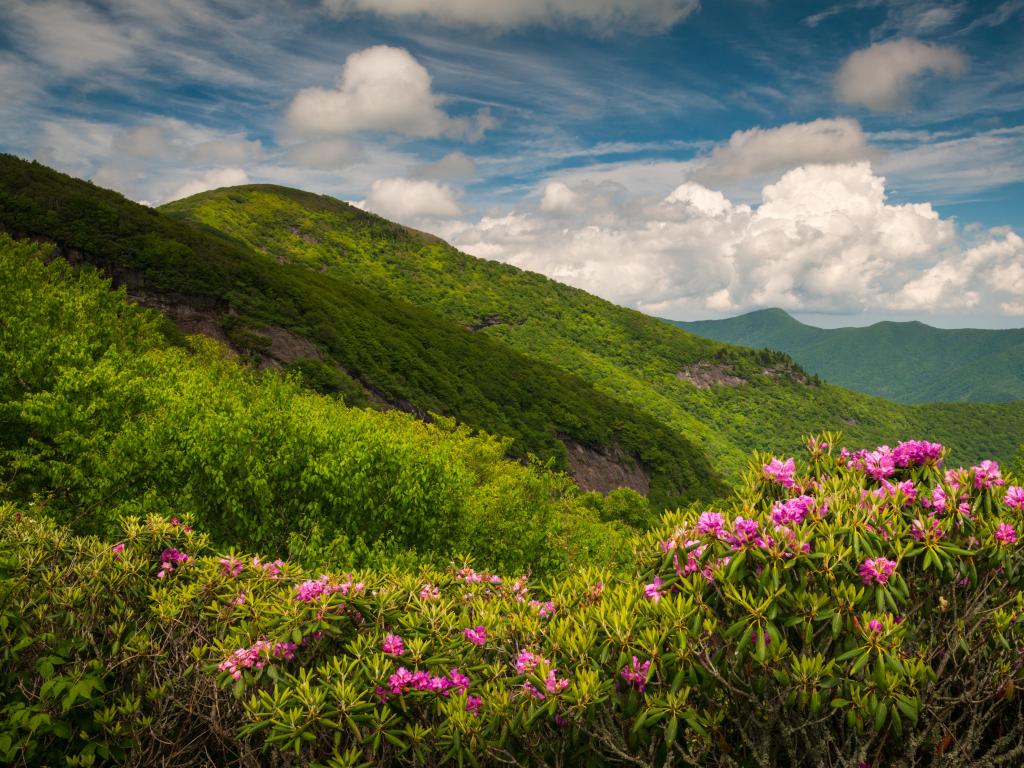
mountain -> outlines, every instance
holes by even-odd
[[[841,386],[904,403],[947,402],[1003,402],[1024,399],[1024,329],[993,330],[975,329],[938,329],[919,322],[880,322],[867,327],[823,329],[801,323],[780,309],[766,309],[727,319],[691,322],[671,321],[674,325],[701,336],[738,345],[782,351],[792,356],[803,368]]]
[[[583,486],[603,490],[623,485],[648,493],[655,508],[701,499],[721,493],[720,475],[737,475],[754,448],[793,453],[808,433],[841,428],[853,448],[923,436],[949,444],[954,462],[1012,458],[1024,432],[1024,406],[1017,404],[901,405],[815,381],[785,354],[751,350],[703,338],[538,275],[464,254],[437,238],[403,227],[332,198],[274,186],[256,185],[212,191],[153,210],[47,168],[8,156],[0,158],[0,225],[14,235],[54,241],[69,259],[99,266],[139,302],[160,309],[186,331],[201,331],[229,344],[253,364],[298,370],[311,387],[341,392],[350,402],[402,409],[423,416],[435,412],[513,440],[509,455],[523,458],[532,453],[570,471]]]
[[[332,276],[369,289],[377,295],[429,309],[454,322],[504,344],[527,357],[563,368],[603,393],[629,403],[703,448],[725,475],[740,473],[751,450],[767,448],[781,452],[798,450],[806,433],[841,428],[852,445],[871,445],[927,435],[952,445],[954,461],[975,461],[986,455],[1006,459],[1016,453],[1024,425],[1024,405],[900,405],[813,380],[785,354],[750,350],[705,339],[533,273],[464,254],[439,239],[393,223],[332,198],[274,186],[256,185],[210,191],[160,208],[175,218],[218,230],[275,261]]]
[[[8,155],[0,157],[0,227],[12,235],[52,241],[70,261],[98,266],[139,303],[159,309],[185,332],[202,332],[226,344],[258,366],[294,369],[319,390],[339,392],[350,402],[400,408],[424,418],[434,412],[513,440],[510,454],[523,459],[533,454],[571,472],[585,488],[606,491],[623,485],[642,492],[659,508],[714,496],[722,486],[705,453],[684,436],[635,406],[544,360],[531,358],[492,337],[445,318],[430,309],[373,292],[342,275],[288,262],[254,249],[211,228],[182,220],[134,203],[113,192]]]

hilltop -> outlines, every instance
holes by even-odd
[[[880,322],[869,326],[822,329],[802,323],[780,309],[765,309],[726,319],[690,322],[670,321],[676,326],[706,338],[757,348],[779,350],[792,356],[803,368],[841,386],[904,403],[952,401],[977,402],[1002,402],[1024,399],[1024,329],[939,329],[920,322]]]

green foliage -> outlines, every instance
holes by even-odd
[[[781,309],[769,309],[721,320],[689,322],[672,321],[677,326],[703,337],[745,346],[770,348],[790,354],[802,367],[844,387],[901,402],[914,403],[959,401],[998,402],[1024,399],[1024,330],[937,329],[918,322],[880,322],[867,327],[821,329],[798,322]]]
[[[533,273],[466,255],[433,237],[397,225],[334,199],[269,185],[256,185],[208,192],[162,207],[171,216],[212,227],[250,246],[254,251],[365,287],[382,296],[428,308],[461,325],[503,343],[530,358],[558,366],[597,390],[631,406],[692,441],[710,456],[722,475],[737,476],[751,450],[769,448],[779,452],[797,450],[805,433],[842,428],[852,441],[862,444],[893,443],[927,434],[946,442],[956,461],[971,462],[988,456],[1009,462],[1024,431],[1024,404],[903,406],[826,384],[803,371],[784,353],[742,349],[679,331],[667,323],[615,305]],[[861,368],[890,364],[868,355],[855,361]],[[659,479],[652,478],[652,498],[664,498]],[[713,374],[706,385],[690,383],[705,373]]]
[[[723,487],[707,458],[685,435],[665,425],[642,410],[549,363],[515,352],[507,344],[441,317],[429,305],[413,307],[400,296],[385,297],[359,286],[347,275],[316,270],[259,253],[205,226],[193,226],[124,199],[119,195],[8,155],[0,155],[0,226],[14,235],[52,240],[69,260],[96,265],[139,296],[161,305],[184,305],[213,314],[221,330],[245,358],[258,363],[272,352],[268,328],[283,329],[312,343],[323,356],[323,367],[293,360],[313,390],[338,392],[352,405],[381,400],[423,417],[430,413],[443,414],[493,434],[511,437],[510,454],[524,460],[532,453],[567,470],[564,439],[638,460],[651,479],[651,504],[658,509],[716,495]]]
[[[45,765],[59,759],[152,763],[155,749],[172,752],[180,765],[206,762],[281,765],[444,764],[765,766],[980,766],[1017,763],[1024,729],[1020,649],[1024,644],[1024,546],[1006,531],[1024,529],[1024,493],[990,465],[943,472],[938,452],[891,466],[837,453],[838,435],[809,441],[807,461],[769,476],[767,455],[756,455],[733,500],[706,514],[696,509],[667,514],[656,531],[636,537],[634,562],[616,571],[583,566],[546,582],[476,571],[469,565],[385,564],[343,575],[236,553],[218,555],[183,521],[127,518],[115,540],[78,539],[42,516],[0,505],[0,634],[5,662],[0,671],[0,759]]]
[[[302,558],[309,561],[362,542],[368,563],[372,553],[411,548],[427,561],[467,552],[492,567],[557,572],[571,562],[614,560],[623,553],[623,534],[578,499],[582,494],[565,475],[504,459],[509,444],[439,417],[433,426],[396,411],[384,413],[347,407],[337,399],[314,394],[276,373],[259,374],[241,367],[213,342],[196,336],[191,351],[167,345],[155,314],[128,305],[122,292],[111,292],[107,281],[92,271],[74,272],[61,260],[44,263],[40,247],[19,245],[0,234],[0,426],[0,486],[10,499],[42,501],[48,512],[80,533],[109,534],[120,515],[160,513],[193,516],[217,542],[284,554],[295,534],[303,541]]]

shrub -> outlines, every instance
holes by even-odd
[[[0,510],[0,560],[4,565],[2,758],[44,762],[62,754],[145,763],[159,747],[183,764],[208,760],[260,764],[469,764],[764,766],[1018,765],[1024,750],[1020,699],[1023,603],[1021,542],[1024,491],[990,462],[966,469],[943,469],[941,445],[917,442],[872,451],[834,452],[834,435],[810,441],[807,463],[757,456],[732,506],[669,513],[656,531],[635,538],[635,567],[619,572],[582,567],[567,577],[535,584],[521,575],[495,576],[458,561],[446,569],[412,565],[332,574],[236,553],[210,554],[204,537],[171,520],[127,521],[118,544],[74,538],[49,521]]]

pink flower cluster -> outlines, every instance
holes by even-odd
[[[779,525],[801,524],[808,516],[817,513],[817,502],[812,496],[801,495],[782,502],[775,502],[772,511],[772,521]],[[823,516],[827,511],[827,502],[822,505],[823,509],[818,516]]]
[[[261,571],[266,575],[277,579],[280,575],[282,567],[285,565],[283,561],[278,559],[271,562],[263,563],[257,555],[252,561],[252,567],[254,570]]]
[[[664,581],[656,574],[652,582],[644,586],[644,596],[656,604],[660,601],[662,595],[661,588]]]
[[[441,594],[439,589],[431,584],[428,583],[423,585],[419,593],[420,600],[434,600],[439,598]]]
[[[233,557],[220,558],[219,562],[221,566],[222,572],[226,577],[233,578],[238,576],[245,570],[245,565],[241,559]]]
[[[192,558],[188,555],[174,548],[168,548],[163,551],[161,555],[161,567],[157,574],[157,579],[163,579],[170,573],[175,571],[177,565],[190,562]]]
[[[896,464],[892,449],[884,444],[873,451],[862,450],[852,453],[847,452],[845,448],[841,451],[841,457],[847,460],[848,466],[861,471],[878,481],[895,474]]]
[[[350,574],[345,582],[338,583],[334,582],[326,575],[322,575],[318,580],[308,580],[296,586],[296,595],[294,599],[297,602],[309,602],[325,595],[340,593],[344,596],[351,594],[359,594],[365,590],[365,586],[362,582],[354,583]]]
[[[996,462],[989,460],[984,460],[977,466],[970,468],[973,475],[974,487],[979,490],[987,489],[996,486],[1000,486],[1004,483],[999,466]]]
[[[702,513],[697,520],[696,531],[697,535],[711,535],[719,539],[727,538],[724,532],[725,526],[725,516],[720,513],[707,511]]]
[[[648,675],[651,664],[650,659],[641,664],[636,656],[634,655],[630,664],[624,666],[620,674],[623,679],[642,693],[645,689]]]
[[[218,670],[228,672],[234,680],[240,680],[243,669],[262,669],[269,659],[282,659],[288,661],[295,659],[296,644],[291,642],[272,643],[265,639],[261,639],[250,648],[241,648],[235,651],[226,659],[218,665]]]
[[[941,464],[944,448],[941,444],[918,440],[900,442],[892,452],[892,457],[896,466],[902,468],[925,465],[937,466]]]
[[[732,534],[729,540],[734,548],[738,548],[750,543],[754,543],[759,535],[759,523],[755,520],[738,516],[733,520],[732,530]]]
[[[411,671],[401,665],[389,678],[387,688],[378,687],[377,694],[384,699],[389,695],[400,695],[415,691],[432,693],[448,697],[452,691],[467,693],[471,682],[466,674],[461,673],[457,668],[451,668],[447,676],[433,675],[423,670]]]
[[[884,627],[881,621],[876,618],[871,618],[866,624],[867,627],[870,634],[878,635],[883,631]]]
[[[880,487],[874,490],[872,494],[875,498],[882,499],[895,499],[899,496],[902,496],[902,507],[910,506],[917,497],[917,488],[911,480],[894,483],[882,478]]]
[[[995,540],[1001,545],[1008,545],[1017,542],[1017,533],[1014,527],[1010,524],[1001,522],[997,527],[994,536]]]
[[[546,618],[553,614],[556,607],[554,602],[548,601],[543,602],[536,600],[530,600],[529,605],[536,609],[540,618]]]
[[[494,574],[478,573],[473,568],[465,567],[456,572],[455,579],[470,583],[478,583],[485,582],[493,584],[498,584],[502,583],[502,577]]]
[[[474,628],[466,628],[463,632],[464,637],[471,643],[478,646],[485,646],[487,638],[486,628],[482,625]]]
[[[764,476],[776,484],[788,489],[796,488],[796,482],[794,478],[796,468],[795,463],[793,458],[788,458],[784,462],[776,458],[772,458],[768,464],[763,465],[763,470]]]
[[[384,653],[394,656],[402,656],[406,651],[403,639],[397,635],[389,633],[386,636],[382,644],[382,649]]]
[[[515,667],[518,674],[523,674],[533,671],[536,667],[541,666],[548,668],[544,681],[544,692],[540,691],[529,681],[523,682],[523,690],[532,697],[539,700],[545,699],[547,695],[551,695],[559,693],[569,686],[569,679],[558,677],[556,669],[550,665],[548,660],[527,650],[521,650],[517,657]]]
[[[865,559],[858,569],[858,571],[864,584],[868,585],[875,584],[882,585],[886,583],[890,577],[895,571],[897,565],[896,562],[883,557],[871,559]]]
[[[1024,487],[1016,486],[1008,486],[1003,500],[1005,505],[1011,509],[1024,510]]]

